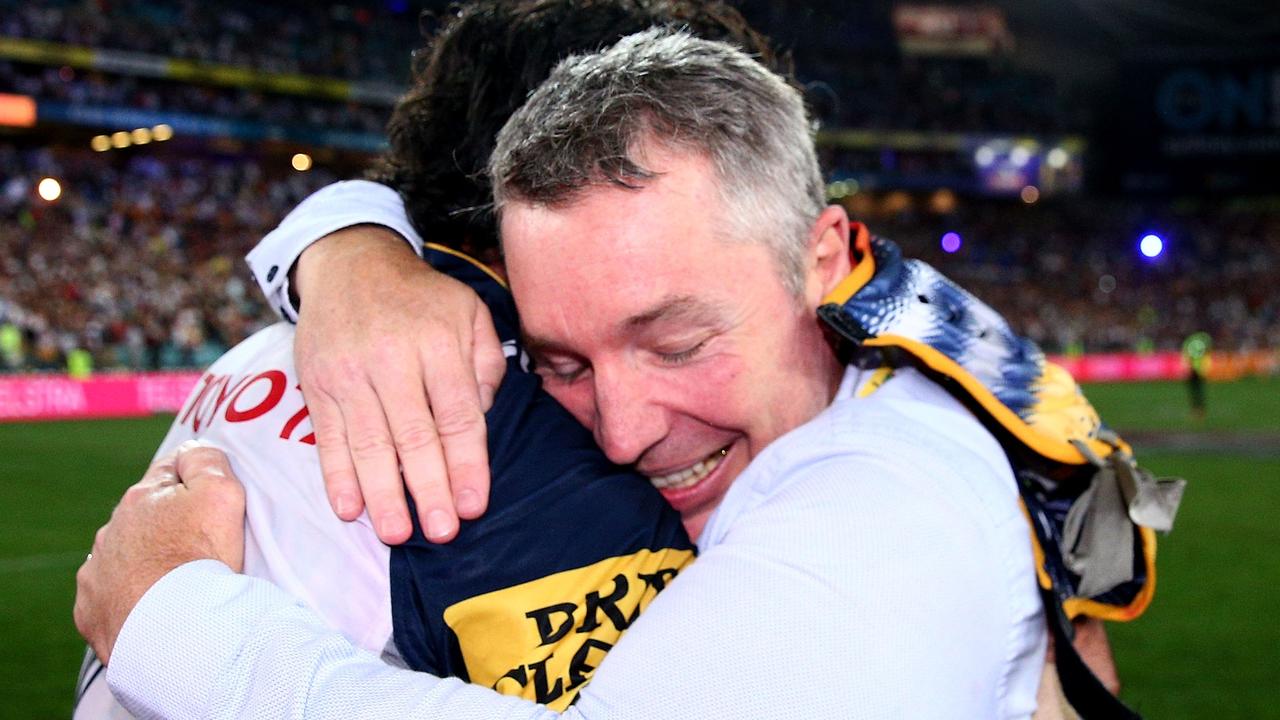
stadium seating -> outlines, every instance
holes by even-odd
[[[1280,216],[1266,203],[1227,205],[1207,202],[1170,207],[1164,204],[1071,198],[1027,206],[1020,202],[962,201],[954,213],[939,216],[918,210],[886,215],[873,223],[880,233],[901,240],[908,251],[927,260],[1004,313],[1049,352],[1088,352],[1178,350],[1191,332],[1208,331],[1218,350],[1249,351],[1280,347],[1280,298],[1275,285],[1280,255]],[[1139,249],[1140,239],[1156,232],[1165,242],[1159,257],[1147,258]],[[957,232],[964,242],[955,254],[942,251],[940,239],[947,232]]]
[[[153,368],[202,365],[270,319],[240,257],[302,197],[336,177],[328,171],[299,173],[283,168],[266,169],[254,158],[194,158],[174,153],[120,157],[83,150],[24,150],[0,144],[0,164],[8,179],[0,190],[0,321],[21,329],[24,349],[9,369],[64,369],[66,353],[79,347],[93,352],[96,367]],[[1273,284],[1280,253],[1280,219],[1263,209],[1200,207],[1160,211],[1129,204],[1077,199],[1028,206],[1009,201],[966,199],[945,215],[915,205],[874,210],[865,218],[880,233],[898,240],[910,254],[923,257],[994,305],[1050,351],[1176,350],[1191,332],[1208,329],[1219,349],[1245,350],[1280,346],[1280,299]],[[1148,229],[1159,229],[1170,245],[1161,258],[1147,259],[1136,250],[1137,238]],[[55,203],[39,199],[29,178],[57,177],[65,192]],[[943,252],[938,239],[951,230],[964,239],[958,253]]]
[[[0,135],[0,370],[65,369],[68,352],[88,350],[96,367],[157,368],[201,365],[270,319],[240,258],[302,196],[337,177],[355,174],[378,145],[390,104],[407,80],[412,50],[419,44],[417,11],[404,2],[353,4],[125,0],[108,4],[56,0],[39,4],[0,0],[0,92],[31,98],[40,109],[33,137]],[[837,196],[859,217],[987,299],[1051,352],[1176,350],[1189,333],[1206,329],[1222,351],[1280,348],[1280,296],[1273,283],[1280,254],[1280,218],[1265,201],[1230,206],[1209,201],[1169,207],[1149,202],[1097,199],[1078,194],[1080,168],[1072,164],[1076,184],[1037,203],[994,198],[977,173],[971,139],[1001,133],[1055,138],[1089,129],[1091,108],[1054,80],[996,57],[922,56],[899,52],[884,12],[858,17],[836,8],[836,22],[814,22],[823,2],[800,9],[776,0],[745,0],[740,5],[753,23],[768,28],[791,55],[827,131],[864,133],[846,144],[827,140],[822,159],[834,178],[871,178],[860,191],[852,184]],[[126,119],[171,118],[188,142],[177,150],[151,146],[107,151],[107,134],[127,134]],[[284,157],[310,143],[354,153],[311,172],[292,171]],[[1160,258],[1145,258],[1134,247],[1144,233],[1159,233],[1168,245]],[[61,183],[62,197],[42,200],[35,185],[46,176]],[[941,251],[938,240],[949,231],[963,239],[957,252]],[[424,4],[443,13],[444,1]]]
[[[78,348],[92,352],[95,367],[149,369],[201,366],[272,319],[241,259],[245,251],[308,193],[334,179],[327,171],[271,173],[250,159],[189,158],[177,154],[112,157],[86,150],[23,150],[0,143],[0,223],[0,325],[16,329],[21,342],[0,356],[0,368],[65,370],[67,354]],[[52,203],[38,196],[31,178],[58,178],[62,194]]]

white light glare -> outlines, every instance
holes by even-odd
[[[1139,249],[1143,255],[1149,258],[1154,258],[1159,256],[1162,252],[1164,248],[1164,241],[1158,236],[1154,234],[1147,234],[1140,241]]]
[[[40,197],[46,201],[51,202],[55,201],[62,195],[62,188],[59,182],[53,178],[47,177],[38,182],[37,191]]]

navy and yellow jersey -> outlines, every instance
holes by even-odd
[[[390,561],[393,634],[397,652],[410,668],[444,676],[455,676],[562,710],[571,703],[608,650],[660,590],[693,558],[694,550],[676,514],[645,479],[608,461],[585,429],[541,389],[540,378],[527,371],[518,340],[518,319],[509,292],[489,271],[465,256],[428,244],[424,256],[437,269],[472,286],[488,306],[508,359],[507,373],[487,416],[492,486],[488,512],[477,521],[464,522],[457,538],[444,546],[428,543],[414,511],[414,534],[408,542],[392,549]]]

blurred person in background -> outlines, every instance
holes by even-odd
[[[1211,338],[1206,332],[1196,332],[1186,338],[1183,344],[1182,353],[1188,369],[1187,380],[1188,397],[1192,416],[1196,421],[1204,421],[1207,411],[1205,387],[1206,375],[1210,361]]]

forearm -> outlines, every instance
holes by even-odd
[[[421,242],[414,246],[406,243],[401,235],[386,226],[365,223],[352,225],[330,233],[312,242],[302,252],[291,269],[288,288],[292,307],[300,311],[302,297],[314,296],[323,283],[333,280],[326,275],[338,269],[351,269],[362,266],[381,269],[383,275],[379,282],[390,284],[398,283],[406,265],[414,271],[420,271],[423,264],[415,251],[421,253]]]
[[[354,647],[302,605],[268,582],[233,573],[219,562],[207,561],[180,566],[151,588],[131,614],[120,635],[108,672],[109,684],[124,706],[141,717],[199,718],[281,717],[332,718],[523,718],[538,720],[557,716],[535,704],[451,679],[442,679],[395,668]]]
[[[574,706],[560,717],[625,720],[667,717],[994,717],[1011,630],[1042,639],[1043,620],[1031,609],[1016,629],[991,594],[1004,592],[1004,567],[987,559],[966,523],[949,520],[954,509],[937,499],[900,490],[911,478],[863,463],[868,475],[902,482],[863,482],[863,491],[833,498],[850,480],[845,466],[816,467],[808,471],[823,482],[779,495],[776,501],[746,515],[723,545],[711,548],[671,583],[601,662],[606,647],[598,647],[573,660],[574,667],[600,666]],[[546,708],[480,687],[392,668],[353,648],[299,604],[269,583],[233,574],[219,564],[193,563],[168,574],[135,608],[119,637],[107,677],[128,708],[145,716],[234,718],[246,715],[321,718],[556,718]],[[1029,642],[1023,649],[1037,678],[1044,647]],[[544,677],[542,682],[572,684],[583,679]],[[899,537],[911,518],[922,530]],[[1029,573],[1026,596],[1036,602]]]
[[[245,259],[273,310],[291,322],[297,322],[297,309],[291,300],[291,273],[302,254],[317,241],[345,228],[365,224],[385,227],[395,237],[399,238],[420,255],[424,244],[409,220],[401,198],[393,189],[373,182],[359,180],[336,183],[321,189],[307,198],[283,219],[278,227],[262,239]]]

